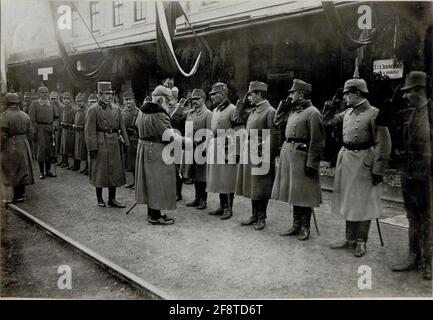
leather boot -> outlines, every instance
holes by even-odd
[[[298,207],[293,206],[293,226],[284,231],[280,233],[280,236],[288,236],[299,235],[299,232],[301,228],[301,216],[300,216]]]
[[[246,220],[242,221],[241,224],[243,226],[248,226],[253,224],[257,222],[258,220],[258,212],[257,201],[255,200],[251,200],[252,206],[252,216]]]
[[[304,208],[302,213],[301,220],[301,226],[298,237],[298,240],[303,241],[309,239],[310,231],[311,210],[311,209],[312,208]]]
[[[115,200],[116,196],[116,187],[109,187],[109,199],[108,204],[110,207],[119,208],[126,208],[126,205],[121,204]]]
[[[255,226],[254,227],[255,230],[261,230],[265,228],[266,222],[266,213],[264,210],[263,204],[260,200],[258,206],[258,220]]]
[[[418,238],[419,226],[413,219],[409,219],[409,228],[408,232],[409,238],[409,256],[402,262],[393,266],[392,267],[392,271],[397,272],[401,272],[413,270],[417,268],[420,254]]]
[[[207,207],[207,201],[205,199],[201,199],[197,208],[197,209],[202,210],[206,209]]]
[[[215,210],[209,212],[210,215],[223,215],[224,212],[228,205],[227,204],[227,195],[225,194],[219,194],[220,206]]]
[[[186,206],[189,207],[196,207],[200,204],[200,200],[197,198],[196,197],[193,201],[189,202],[186,203]]]
[[[98,206],[102,207],[106,207],[106,205],[102,197],[102,188],[96,187],[96,193]]]
[[[355,236],[355,223],[351,221],[346,221],[346,235],[345,240],[336,243],[331,245],[331,249],[338,249],[336,250],[343,249],[355,249],[357,244],[357,242]]]
[[[427,260],[423,262],[420,266],[420,269],[422,273],[423,279],[428,280],[432,280],[432,274],[431,257],[427,262]]]
[[[355,255],[357,257],[362,257],[367,253],[366,246],[366,241],[363,239],[359,239],[358,238],[354,256]]]

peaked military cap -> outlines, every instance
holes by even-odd
[[[294,79],[293,82],[291,89],[288,92],[299,91],[306,93],[311,94],[312,88],[311,84],[299,79]]]

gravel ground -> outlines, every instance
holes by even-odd
[[[176,224],[166,227],[149,225],[146,221],[146,208],[138,205],[128,217],[124,215],[125,210],[97,207],[94,192],[86,177],[60,168],[57,179],[38,180],[36,185],[28,189],[29,200],[20,206],[59,230],[166,292],[170,297],[184,299],[250,299],[350,297],[432,297],[432,283],[421,279],[421,275],[415,272],[403,273],[390,272],[390,266],[407,255],[407,230],[381,225],[386,247],[380,247],[376,227],[372,224],[367,256],[360,259],[353,256],[353,252],[329,250],[329,244],[342,238],[344,234],[344,218],[330,212],[330,201],[331,193],[323,192],[323,204],[316,211],[321,233],[319,237],[313,229],[310,241],[301,242],[293,238],[280,237],[278,233],[292,222],[288,204],[270,201],[266,228],[259,232],[250,227],[241,227],[239,223],[250,215],[250,200],[236,196],[234,204],[234,217],[226,221],[208,215],[206,211],[186,208],[184,203],[192,198],[193,185],[184,186],[184,200],[178,203],[178,209],[167,213],[176,219]],[[372,271],[372,289],[358,289],[358,267],[367,265]],[[134,191],[120,187],[117,200],[131,206],[134,202]],[[385,217],[405,214],[400,205],[387,204],[384,209]],[[217,195],[211,194],[208,201],[211,208],[217,207]]]
[[[10,211],[4,211],[2,215],[1,242],[1,277],[0,296],[4,298],[18,297],[25,298],[85,299],[150,299],[147,295],[133,288],[128,284],[121,282],[97,265],[48,235],[42,230],[18,217]],[[62,265],[71,266],[71,289],[59,289],[57,282],[63,271],[58,274],[58,268]]]

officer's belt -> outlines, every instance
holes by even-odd
[[[114,129],[110,130],[106,129],[98,129],[97,132],[102,132],[107,134],[118,133],[118,129]]]
[[[308,143],[309,141],[307,139],[303,138],[286,138],[286,142],[289,143]]]
[[[48,123],[40,122],[36,122],[36,124],[45,125],[52,125],[53,123],[54,122]]]
[[[72,124],[65,123],[61,123],[61,126],[64,128],[68,129],[72,129],[74,125]]]
[[[84,131],[84,126],[81,126],[75,125],[73,126],[76,131]]]
[[[344,147],[349,150],[365,150],[370,148],[374,145],[373,144],[372,142],[360,143],[353,143],[347,142],[349,143],[343,143],[343,147]]]

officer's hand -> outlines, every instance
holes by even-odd
[[[373,185],[377,185],[383,182],[383,176],[381,175],[372,174]]]
[[[317,169],[311,167],[305,166],[305,175],[309,177],[314,177],[317,173],[318,172]]]
[[[94,151],[89,151],[89,154],[92,159],[96,159],[97,154],[97,150],[92,150]]]

